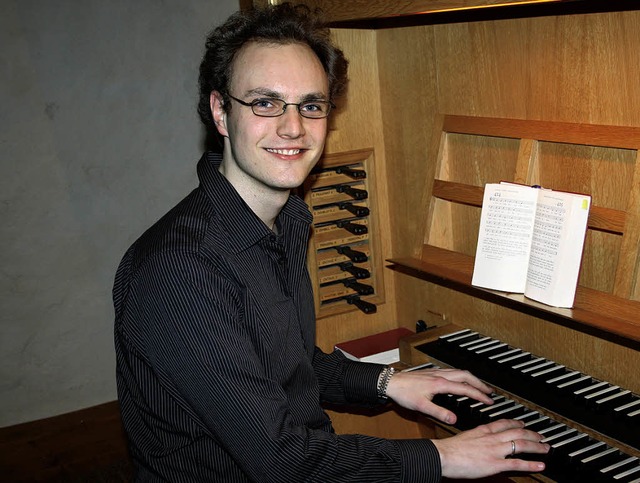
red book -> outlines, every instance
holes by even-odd
[[[347,357],[353,360],[359,360],[365,362],[375,362],[383,364],[390,364],[399,360],[399,339],[415,333],[409,329],[404,327],[400,327],[395,329],[348,341],[339,343],[335,345],[335,349],[340,350]]]

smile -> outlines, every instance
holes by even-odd
[[[283,155],[294,155],[299,154],[301,150],[299,149],[275,149],[267,148],[266,150],[273,153]]]

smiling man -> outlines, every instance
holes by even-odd
[[[217,130],[224,140],[224,155],[219,170],[251,208],[269,228],[273,228],[275,218],[289,198],[290,190],[301,185],[322,154],[327,128],[327,116],[331,109],[327,76],[319,59],[307,44],[293,43],[279,45],[253,41],[241,49],[233,62],[229,92],[211,91],[210,105]],[[228,110],[229,100],[237,105]]]
[[[350,361],[337,351],[327,355],[315,346],[315,321],[312,289],[305,263],[311,215],[304,202],[290,191],[305,180],[322,153],[333,103],[346,84],[347,63],[341,52],[330,43],[328,30],[306,8],[283,5],[236,14],[210,34],[200,70],[200,115],[206,126],[222,139],[223,155],[206,152],[198,163],[199,186],[146,232],[127,251],[117,271],[114,288],[116,371],[119,401],[137,481],[200,482],[317,482],[438,481],[443,476],[474,478],[508,470],[540,471],[542,463],[511,458],[516,452],[543,453],[549,449],[538,434],[523,429],[521,422],[503,420],[442,440],[389,440],[361,435],[337,435],[321,403],[377,405],[392,399],[400,405],[452,423],[457,416],[432,402],[435,394],[448,393],[471,397],[490,405],[489,388],[465,370],[426,370],[395,374],[389,367]]]

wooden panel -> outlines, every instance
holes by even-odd
[[[437,171],[439,139],[433,141],[442,123],[439,113],[523,120],[540,120],[591,125],[632,126],[632,133],[614,129],[606,138],[615,137],[636,146],[634,130],[640,128],[640,56],[635,55],[640,39],[640,12],[629,11],[481,21],[471,21],[375,30],[336,29],[333,33],[351,61],[349,97],[335,118],[327,147],[329,153],[374,146],[381,185],[379,199],[387,200],[382,244],[388,259],[409,254],[423,241],[429,213],[431,190]],[[598,337],[522,313],[438,285],[387,271],[387,304],[375,319],[352,321],[339,317],[323,320],[318,329],[318,341],[326,350],[333,340],[343,340],[383,330],[391,324],[411,326],[417,319],[446,320],[467,326],[612,381],[640,390],[637,378],[638,351]],[[589,189],[598,190],[599,207],[628,214],[612,231],[619,230],[622,223],[627,236],[624,249],[608,239],[614,236],[600,231],[589,244],[596,248],[585,276],[594,280],[613,260],[628,277],[606,274],[633,299],[640,300],[638,257],[638,213],[631,206],[640,206],[639,191],[625,188],[638,184],[637,160],[603,178],[613,160],[608,156],[605,138],[602,158],[594,173],[571,172],[568,182],[589,183]],[[527,147],[519,144],[512,169],[519,182],[545,176],[551,165],[538,166],[534,145],[530,145],[533,163],[523,164]],[[323,3],[343,16],[355,4],[329,0]],[[549,160],[559,154],[550,138],[542,149]],[[446,223],[440,225],[438,238],[452,239]],[[390,7],[394,2],[363,2],[363,10],[383,3]],[[630,197],[626,200],[616,193],[622,183]],[[454,212],[443,214],[447,221],[455,218]],[[589,132],[578,132],[574,135],[584,138]],[[600,217],[596,210],[593,215],[595,225]],[[619,260],[610,253],[623,252]]]
[[[380,18],[441,12],[456,10],[462,10],[510,5],[520,5],[540,3],[560,2],[565,0],[436,0],[405,0],[399,1],[377,0],[305,0],[301,3],[314,7],[321,7],[330,21],[338,21],[359,19]],[[262,3],[267,0],[253,0],[258,3]],[[270,3],[278,3],[280,2],[271,0]]]
[[[396,265],[405,265],[406,273],[469,293],[477,297],[496,302],[553,322],[585,330],[581,325],[599,330],[605,338],[608,332],[637,341],[640,334],[636,321],[640,313],[640,304],[626,300],[633,290],[635,274],[616,270],[618,258],[637,260],[638,248],[626,242],[628,235],[635,243],[636,229],[625,221],[627,212],[593,205],[589,228],[579,290],[573,310],[531,310],[544,306],[534,303],[520,295],[488,296],[486,292],[471,286],[472,257],[477,239],[477,220],[482,202],[483,187],[477,182],[497,182],[495,174],[484,168],[488,163],[493,170],[498,156],[493,148],[500,145],[485,141],[518,137],[518,128],[524,133],[517,157],[515,173],[526,173],[529,181],[547,181],[551,184],[575,189],[590,186],[592,176],[611,177],[613,172],[626,173],[630,149],[596,148],[581,145],[590,142],[574,134],[585,131],[599,143],[620,129],[616,126],[585,127],[568,123],[525,121],[504,123],[501,119],[444,116],[441,130],[454,129],[458,134],[443,132],[440,138],[436,174],[453,180],[433,179],[431,192],[432,198],[428,213],[432,225],[427,227],[421,252],[414,256],[416,260],[396,258]],[[476,207],[476,213],[464,227],[455,222],[461,216],[452,216],[453,210],[448,204]],[[632,182],[616,184],[613,199],[635,199],[639,188]],[[596,229],[622,236],[623,245],[631,254],[620,250],[620,241],[597,244],[598,239],[592,232]],[[561,139],[562,132],[567,133],[571,143],[541,141],[532,137]],[[611,159],[605,173],[598,173],[599,159]],[[615,291],[614,275],[627,278],[619,280],[619,285],[627,287],[626,291]],[[597,191],[597,197],[612,202],[607,192]],[[611,136],[607,143],[626,140],[618,136]],[[537,170],[545,171],[539,180],[532,177]],[[462,261],[465,269],[453,270]],[[508,165],[510,156],[507,151],[504,165]],[[633,205],[629,210],[633,215],[638,209]],[[568,145],[578,141],[578,146]]]
[[[381,125],[371,120],[381,118],[377,78],[377,66],[375,33],[366,31],[337,30],[332,32],[334,39],[343,49],[350,61],[350,82],[348,95],[337,102],[338,106],[330,118],[329,133],[325,149],[326,160],[344,159],[345,153],[355,159],[365,150],[369,153],[372,149],[375,161],[372,165],[372,179],[375,181],[377,221],[380,226],[376,228],[377,248],[382,261],[390,255],[389,210],[386,183],[386,162]],[[377,313],[369,315],[364,314],[358,311],[324,317],[317,322],[317,343],[319,347],[329,352],[337,342],[356,338],[387,330],[399,326],[395,315],[395,296],[391,273],[383,269],[380,275],[385,294],[385,303],[379,305]]]
[[[433,188],[433,196],[445,200],[477,207],[481,207],[484,190],[483,187],[448,181],[440,180],[435,180]],[[596,206],[592,206],[589,216],[588,224],[589,228],[606,231],[618,234],[622,234],[626,223],[626,212]]]
[[[433,196],[446,200],[478,207],[482,206],[484,187],[480,186],[476,186],[456,182],[434,179]]]
[[[578,287],[574,307],[570,309],[556,308],[528,299],[521,294],[499,292],[472,286],[471,281],[473,270],[473,257],[433,246],[424,245],[421,259],[409,258],[391,259],[392,268],[424,280],[428,280],[475,296],[502,305],[563,325],[575,327],[576,323],[586,325],[599,331],[599,337],[607,338],[611,334],[627,339],[632,347],[640,348],[640,321],[637,317],[640,312],[640,302],[624,299],[602,292],[583,287]]]
[[[376,169],[372,149],[360,150],[325,155],[305,182],[303,192],[305,201],[311,208],[314,220],[308,253],[308,265],[315,294],[317,319],[362,309],[370,315],[385,301],[384,278],[380,248],[380,233],[379,210],[380,204],[377,199]],[[355,266],[368,269],[370,276],[357,282],[372,288],[372,294],[359,296],[356,290],[345,286],[339,281],[354,277],[334,264],[332,268],[319,267],[321,262],[327,263],[327,250],[336,255],[335,247],[346,247],[368,254],[368,260],[366,266],[359,261]],[[355,200],[339,189],[345,187],[358,189],[358,193],[366,194],[365,198],[352,206],[363,206],[369,211],[359,217],[348,211],[338,209],[335,204]],[[349,166],[364,177],[355,179],[344,174],[339,174],[334,168]],[[366,227],[366,233],[348,231],[340,225],[341,221],[346,223]],[[357,303],[344,297],[357,297]]]
[[[331,33],[335,40],[343,49],[350,62],[349,69],[350,83],[347,97],[337,101],[338,106],[330,118],[329,132],[324,155],[329,159],[340,158],[346,153],[372,149],[375,160],[373,164],[377,205],[377,247],[381,261],[391,256],[391,236],[387,184],[387,163],[381,122],[382,118],[377,69],[376,39],[374,32],[355,30],[336,30]],[[317,322],[317,346],[326,351],[331,351],[336,343],[388,330],[403,325],[413,329],[415,321],[399,320],[396,316],[396,298],[393,272],[379,267],[385,294],[385,303],[379,305],[377,313],[369,315],[356,311],[324,317]],[[377,436],[402,437],[419,437],[423,431],[415,422],[393,411],[389,411],[374,415],[366,414],[353,415],[328,409],[337,431],[343,433],[359,433]]]
[[[541,141],[632,149],[640,149],[640,127],[618,126],[530,120],[460,116],[448,116],[445,120],[443,129],[448,132],[515,138],[533,139]]]
[[[630,190],[631,194],[628,200],[627,217],[625,225],[626,235],[622,242],[622,246],[620,251],[621,255],[617,265],[615,280],[614,293],[621,296],[626,296],[640,301],[640,151],[638,151],[636,159],[632,185]]]

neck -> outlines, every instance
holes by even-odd
[[[250,177],[240,171],[235,164],[226,162],[223,156],[223,160],[219,167],[219,171],[232,185],[254,213],[262,220],[269,229],[274,230],[275,220],[290,196],[290,190],[281,190],[271,189],[257,182]]]

